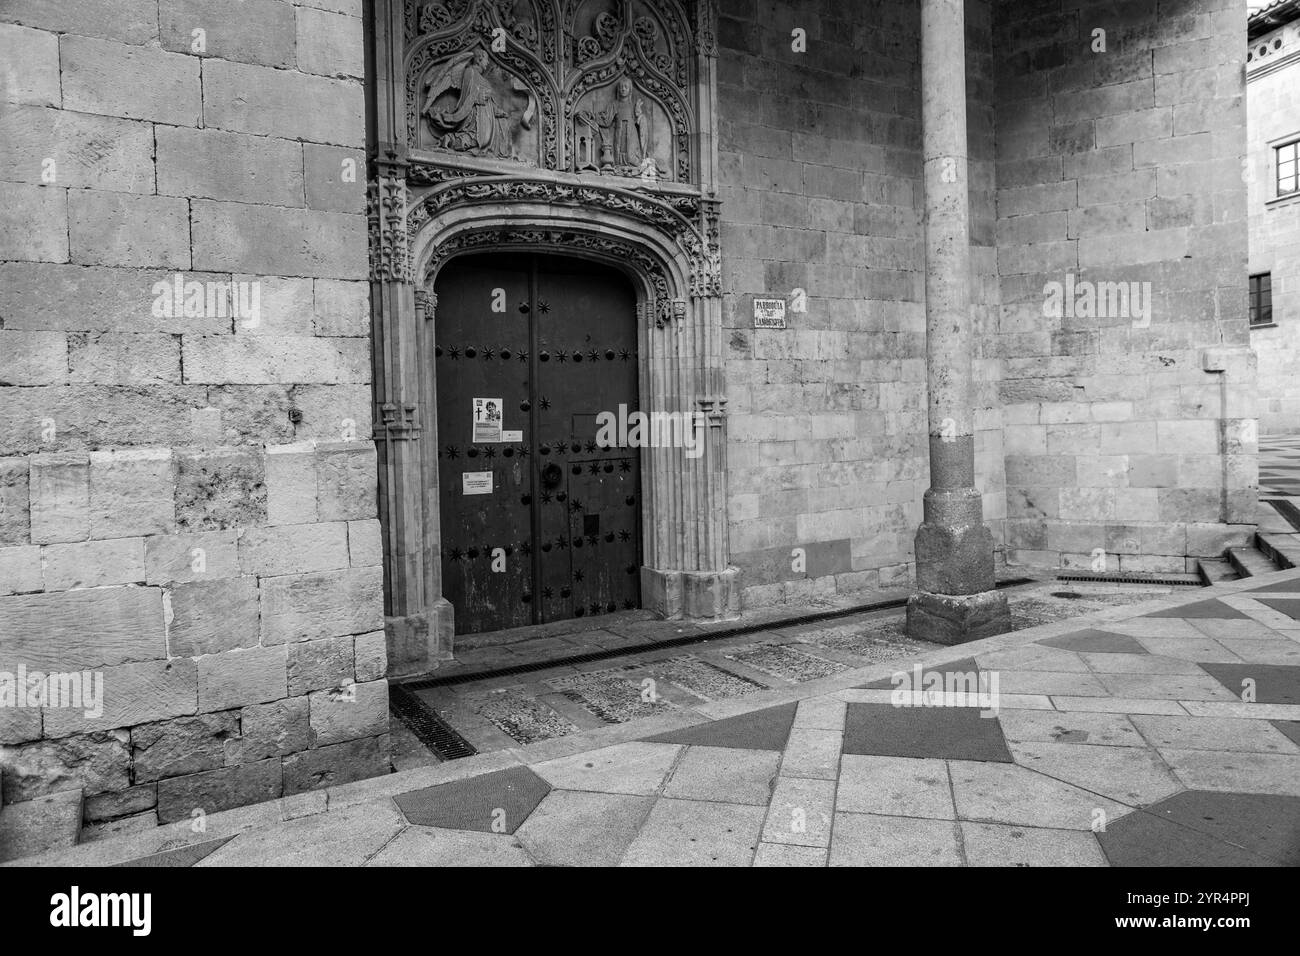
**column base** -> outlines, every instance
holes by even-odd
[[[730,567],[722,571],[674,571],[641,567],[642,605],[666,619],[721,620],[734,620],[740,616],[739,568]]]
[[[946,595],[922,591],[914,594],[908,599],[905,633],[912,638],[948,645],[960,644],[1004,633],[1010,629],[1011,620],[1006,594],[995,590],[963,595]]]
[[[445,598],[439,598],[425,614],[385,617],[385,628],[388,658],[388,677],[398,677],[426,673],[436,668],[440,662],[451,660],[453,655],[454,621],[454,608]]]

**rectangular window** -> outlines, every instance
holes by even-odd
[[[1252,326],[1272,323],[1271,288],[1271,274],[1265,273],[1249,277],[1249,321]]]
[[[1276,177],[1277,197],[1300,192],[1300,141],[1295,141],[1275,148]]]

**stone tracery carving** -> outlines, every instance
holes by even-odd
[[[409,0],[406,20],[407,144],[413,151],[517,162],[545,169],[687,183],[699,180],[691,135],[695,129],[696,44],[690,37],[703,18],[680,0],[432,0],[423,4]]]

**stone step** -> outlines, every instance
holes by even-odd
[[[1198,562],[1198,571],[1202,580],[1206,585],[1210,585],[1239,579],[1241,576],[1237,570],[1228,560],[1221,558],[1200,558]]]
[[[75,845],[79,842],[83,809],[83,791],[79,788],[58,792],[26,801],[4,805],[0,810],[0,862],[5,862]]]
[[[1251,577],[1275,572],[1279,567],[1265,554],[1253,547],[1236,547],[1227,549],[1224,555],[1238,572],[1240,577]]]
[[[1256,536],[1257,548],[1271,560],[1277,569],[1291,568],[1300,566],[1300,533],[1288,533],[1284,534],[1260,532]]]

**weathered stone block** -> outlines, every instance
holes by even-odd
[[[361,21],[357,18],[300,6],[297,11],[297,65],[302,72],[331,76],[359,78],[364,76],[364,47]]]
[[[42,735],[41,707],[37,706],[7,706],[0,709],[0,744],[17,744],[40,739]]]
[[[313,335],[314,279],[235,274],[235,281],[252,284],[258,291],[258,314],[255,321],[241,321],[236,329],[239,335]]]
[[[181,383],[180,342],[176,337],[164,334],[82,333],[68,335],[68,367],[70,381],[91,384],[133,386]]]
[[[154,188],[153,153],[153,127],[145,122],[33,106],[8,108],[0,117],[0,140],[6,143],[6,150],[0,156],[0,175],[11,181],[75,188],[91,188],[134,193],[151,193]],[[57,54],[52,65],[57,69]]]
[[[56,594],[32,594],[0,598],[0,633],[6,637],[0,648],[0,670],[14,671],[18,663],[24,663],[29,670],[77,670],[110,666],[127,662],[156,660],[166,656],[161,590],[129,586],[82,590]]]
[[[0,458],[0,545],[11,545],[24,544],[30,540],[30,500],[28,458]]]
[[[35,332],[0,329],[0,382],[20,386],[65,384],[68,379],[67,335],[56,332]]]
[[[79,787],[11,805],[0,817],[0,863],[73,847],[80,837],[83,809],[83,794]]]
[[[285,68],[294,65],[294,8],[281,0],[159,0],[160,39],[164,49],[201,56]],[[195,49],[195,30],[202,30],[203,49]]]
[[[87,823],[103,822],[143,813],[155,809],[157,801],[157,787],[151,784],[133,787],[120,791],[98,794],[86,797],[84,808],[84,818]]]
[[[90,520],[89,479],[89,459],[87,455],[68,453],[34,455],[30,461],[31,499],[31,541],[38,544],[84,540],[89,536]]]
[[[151,449],[145,448],[91,452],[89,457],[90,503],[90,533],[92,538],[169,533],[175,530],[172,455],[170,449]]]
[[[306,442],[290,445],[268,446],[266,452],[267,523],[274,526],[313,523],[318,519],[314,443]]]
[[[67,190],[50,186],[36,186],[19,183],[0,182],[0,259],[67,263],[69,256]]]
[[[364,174],[357,172],[365,169],[365,157],[363,151],[341,147],[327,146],[307,143],[303,145],[306,197],[308,208],[347,213],[365,213],[366,205]]]
[[[7,64],[6,85],[3,91],[5,100],[15,104],[33,104],[39,106],[59,106],[61,101],[57,37],[51,33],[12,24],[0,24],[0,62]],[[8,144],[13,142],[0,133],[0,138]],[[0,127],[5,126],[5,118],[0,116]]]
[[[190,226],[186,199],[111,193],[92,190],[75,190],[70,193],[68,217],[72,260],[82,264],[141,267],[159,266],[186,270],[190,264]]]
[[[180,127],[159,127],[157,134],[158,192],[162,195],[301,207],[304,202],[302,148],[299,143],[268,137],[256,137],[213,129],[192,129]]]
[[[264,522],[266,514],[266,496],[264,458],[258,451],[236,448],[225,448],[209,451],[176,453],[176,520],[180,531],[206,531],[255,526]]]
[[[173,616],[168,629],[168,650],[174,656],[197,657],[257,646],[259,637],[259,592],[256,580],[248,578],[230,578],[225,580],[197,581],[175,585],[170,591],[170,604]]]
[[[207,814],[250,804],[277,799],[283,794],[283,780],[279,758],[273,758],[257,762],[164,779],[158,782],[158,817],[160,824],[194,818],[196,811]]]
[[[226,764],[246,763],[269,757],[285,755],[308,749],[310,742],[309,709],[307,696],[303,696],[243,708],[240,712],[241,736],[225,741]]]
[[[303,641],[370,632],[383,627],[382,604],[382,568],[374,567],[310,574],[292,575],[262,579],[262,641],[269,645]]]
[[[43,712],[43,732],[45,737],[59,737],[130,726],[195,713],[198,678],[194,660],[178,659],[125,664],[103,669],[102,715],[86,716],[85,707],[44,707]]]
[[[339,521],[328,523],[289,525],[247,529],[239,537],[240,566],[244,573],[250,575],[275,576],[341,569],[348,567],[347,524]]]
[[[204,656],[198,660],[199,688],[199,708],[201,712],[224,710],[229,708],[278,700],[286,696],[287,680],[287,649],[283,647],[262,647]]]
[[[387,672],[387,655],[386,636],[383,631],[377,631],[369,634],[357,635],[354,640],[354,661],[355,677],[358,682],[374,681],[383,678]]]
[[[15,746],[0,746],[0,778],[3,782],[2,799],[5,804],[29,800],[50,793],[77,788],[93,793],[126,789],[129,785],[128,733],[122,730],[51,740],[43,740]]]
[[[356,147],[363,145],[365,132],[363,91],[360,82],[333,79],[212,59],[204,69],[205,125],[235,131]],[[303,109],[302,103],[312,103],[312,109]]]
[[[136,783],[149,783],[163,778],[195,773],[225,766],[225,747],[227,742],[237,737],[239,730],[236,711],[187,717],[137,726],[131,732],[131,752],[133,763],[133,778]]]
[[[45,590],[56,591],[77,588],[90,588],[120,584],[141,583],[145,580],[144,551],[143,538],[135,537],[49,545],[42,549],[44,584]]]
[[[321,443],[317,447],[318,506],[321,520],[346,520],[372,518],[377,515],[377,469],[375,445],[368,442]]]
[[[294,388],[294,403],[302,414],[302,421],[294,428],[298,440],[314,439],[324,441],[336,441],[347,435],[354,437],[370,435],[372,426],[372,392],[368,383],[364,386],[353,385],[319,386],[308,385]]]
[[[164,584],[176,582],[205,581],[234,577],[239,574],[237,555],[236,532],[231,531],[201,533],[153,535],[145,538],[145,555],[146,583],[151,584]],[[176,597],[173,593],[173,610]]]
[[[158,15],[157,0],[62,0],[58,3],[50,3],[46,0],[6,0],[0,14],[5,20],[56,33],[77,33],[81,35],[121,40],[128,43],[145,44],[158,38],[157,21]]]
[[[184,346],[186,380],[195,383],[228,384],[300,383],[306,381],[332,383],[357,383],[370,381],[368,342],[358,338],[328,339],[311,336],[263,334],[187,337]]]
[[[316,279],[315,283],[314,322],[313,330],[315,335],[341,337],[367,337],[370,333],[370,307],[369,288],[366,283],[323,279]]]
[[[335,786],[391,772],[388,735],[384,735],[308,750],[285,757],[283,762],[286,795]]]
[[[41,590],[43,586],[40,555],[41,549],[35,546],[0,547],[0,596]]]
[[[348,522],[348,541],[350,566],[355,567],[382,565],[383,561],[381,530],[378,518]]]
[[[364,216],[344,213],[254,206],[247,204],[196,200],[191,204],[194,268],[217,271],[362,280],[368,275],[366,221]]]
[[[198,59],[151,48],[68,34],[60,38],[60,55],[64,108],[83,112],[154,121],[171,125],[198,127],[202,114]]]
[[[288,692],[291,698],[328,688],[336,688],[345,683],[352,684],[355,675],[353,637],[344,637],[288,645]]]

